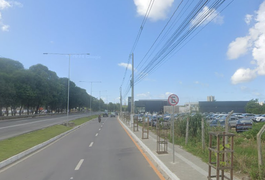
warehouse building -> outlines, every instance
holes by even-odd
[[[232,111],[233,110],[235,112],[245,113],[246,112],[245,108],[247,104],[250,101],[199,101],[199,112],[203,113],[206,112],[208,113],[213,112],[213,113],[220,112],[220,113],[223,112],[227,113]]]

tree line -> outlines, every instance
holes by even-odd
[[[257,102],[259,102],[258,99],[253,99],[249,101],[246,106],[246,111],[247,113],[260,114],[265,114],[265,101],[262,105]]]
[[[18,61],[6,58],[0,58],[0,116],[3,116],[2,108],[8,116],[8,108],[11,108],[12,115],[15,115],[16,109],[20,108],[19,112],[21,115],[22,110],[26,110],[27,114],[30,112],[37,114],[40,112],[40,108],[46,109],[49,112],[53,111],[56,112],[66,112],[68,92],[68,78],[59,78],[55,72],[51,71],[45,66],[41,64],[34,65],[27,69]],[[78,87],[74,82],[70,81],[69,106],[69,110],[74,108],[79,111],[83,109],[90,109],[90,98],[91,100],[91,107],[92,111],[96,111],[105,109],[109,109],[111,111],[118,110],[119,104],[112,104],[114,103],[105,104],[102,99],[98,99],[88,94],[85,89]]]

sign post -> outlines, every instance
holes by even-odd
[[[176,106],[178,104],[179,100],[178,96],[174,94],[172,94],[168,97],[168,101],[169,103],[172,107],[171,121],[172,123],[171,122],[172,126],[172,136],[173,152],[173,163],[175,163],[175,155],[174,140],[174,106]]]

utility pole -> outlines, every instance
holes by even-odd
[[[121,118],[122,108],[122,88],[120,86],[120,116]]]
[[[69,115],[70,109],[69,111],[70,104],[69,104],[70,88],[70,66],[71,56],[74,55],[91,55],[88,53],[77,53],[79,54],[71,53],[42,53],[45,55],[50,55],[48,54],[55,55],[67,55],[69,56],[68,69],[68,86],[67,90],[68,88],[67,97],[67,111],[66,109],[67,113],[67,122],[68,120]]]
[[[134,110],[134,55],[132,52],[132,74],[131,85],[132,89],[131,92],[131,126],[133,122]]]

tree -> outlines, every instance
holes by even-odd
[[[258,103],[258,99],[253,99],[249,101],[246,106],[246,112],[249,113],[260,114],[264,113],[263,109],[265,109]]]
[[[6,73],[0,73],[0,104],[1,116],[2,114],[2,108],[5,107],[6,109],[6,113],[8,116],[8,107],[16,105],[15,104],[15,98],[16,92],[14,86],[14,84],[12,80],[12,76]]]

